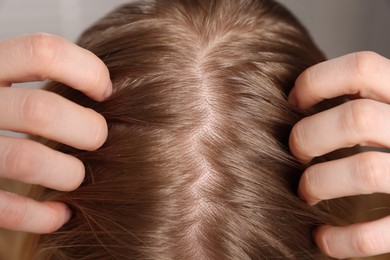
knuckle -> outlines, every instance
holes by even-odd
[[[29,182],[37,178],[37,174],[42,167],[42,162],[36,158],[35,153],[36,155],[37,150],[32,148],[29,141],[22,141],[10,146],[3,156],[3,166],[6,173],[10,178],[24,181]]]
[[[26,201],[21,197],[17,195],[10,195],[12,196],[7,196],[7,199],[2,203],[4,203],[0,209],[0,216],[2,226],[14,229],[16,229],[22,225],[24,223],[26,214],[27,214],[27,208]]]
[[[379,106],[375,102],[370,100],[366,100],[365,99],[352,101],[347,103],[346,107],[346,111],[341,119],[341,124],[347,133],[352,132],[356,134],[358,139],[367,138],[372,135],[380,129],[383,122],[383,116]]]
[[[357,189],[361,189],[363,193],[370,193],[379,192],[384,190],[389,178],[388,176],[386,160],[381,156],[377,153],[373,152],[367,152],[358,155],[357,158],[356,169],[353,180],[357,185]]]
[[[371,229],[364,226],[361,226],[356,232],[354,238],[354,242],[352,246],[359,255],[360,256],[371,256],[376,254],[377,248],[379,244],[379,240],[376,234],[371,231]]]
[[[381,57],[380,55],[374,52],[370,51],[362,51],[360,52],[356,52],[354,56],[354,64],[356,73],[360,78],[364,79],[368,77],[372,77],[373,73],[375,73]]]
[[[27,147],[21,143],[17,145],[11,145],[8,150],[4,153],[3,164],[6,172],[11,176],[15,178],[16,177],[21,177],[23,176],[19,176],[24,173],[27,168],[28,170],[28,163],[26,163],[26,158],[28,158],[28,147]]]
[[[34,62],[40,66],[45,66],[50,67],[55,61],[57,56],[61,50],[61,43],[56,36],[45,33],[39,33],[33,35],[29,37],[29,42],[28,42],[30,50],[30,58],[32,62]],[[44,79],[42,74],[42,80]]]
[[[19,106],[19,116],[20,120],[26,127],[26,129],[44,129],[50,125],[56,118],[55,114],[56,110],[56,106],[52,103],[52,99],[47,95],[43,94],[43,91],[29,91],[21,100]]]

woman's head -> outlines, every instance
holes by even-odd
[[[114,93],[110,99],[102,103],[96,103],[79,93],[59,84],[53,84],[47,88],[94,110],[105,116],[109,126],[109,135],[105,144],[97,151],[87,152],[60,145],[58,149],[76,155],[86,166],[86,178],[81,187],[71,193],[44,192],[40,199],[53,199],[65,202],[73,209],[73,217],[60,231],[40,237],[36,257],[59,259],[262,259],[282,258],[301,259],[319,257],[310,238],[311,229],[318,223],[336,221],[327,211],[327,207],[309,208],[293,194],[303,168],[288,152],[287,142],[290,129],[303,115],[293,111],[286,101],[286,96],[300,73],[323,58],[304,29],[288,11],[273,1],[255,0],[149,0],[123,6],[99,21],[82,35],[79,43],[99,56],[109,68],[114,86]]]

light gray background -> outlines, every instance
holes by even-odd
[[[302,22],[309,30],[317,43],[325,52],[330,59],[350,52],[362,50],[372,50],[390,58],[390,0],[279,0],[286,6],[295,13]]]
[[[390,58],[390,0],[279,0],[297,15],[302,22],[306,25],[317,43],[325,52],[329,58],[359,50],[372,50]],[[0,39],[27,33],[42,32],[53,33],[74,41],[83,29],[119,4],[129,2],[129,0],[0,0]]]

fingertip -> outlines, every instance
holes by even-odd
[[[75,183],[71,190],[68,191],[72,191],[78,188],[83,182],[85,178],[85,168],[84,164],[80,161],[79,160],[79,165],[76,170],[75,172],[75,176],[74,181],[75,179]]]
[[[67,223],[71,218],[72,216],[72,212],[70,208],[68,207],[70,206],[65,205],[65,212],[63,221],[63,225]]]
[[[104,117],[100,114],[93,110],[94,109],[87,108],[86,113],[80,120],[84,120],[85,127],[81,128],[78,138],[78,142],[73,142],[73,147],[83,150],[89,151],[93,151],[97,149],[102,146],[105,142],[107,138],[108,134],[108,126],[106,121]]]
[[[107,99],[112,94],[113,88],[112,82],[110,78],[110,73],[105,63],[92,53],[95,57],[99,63],[98,68],[96,74],[96,82],[93,83],[92,87],[90,87],[88,95],[93,98],[97,101],[103,101]]]
[[[310,205],[305,197],[302,186],[302,176],[298,186],[297,195],[300,200],[305,203]]]
[[[304,123],[302,127],[302,123],[303,119],[301,121],[294,125],[290,133],[289,139],[288,142],[290,153],[296,158],[297,158],[302,165],[306,165],[310,163],[313,158],[310,154],[310,150],[306,149],[307,146],[305,137],[307,138],[305,134],[304,136],[305,130],[305,125]]]
[[[56,207],[58,207],[58,219],[57,223],[54,227],[49,233],[54,232],[61,228],[64,225],[70,220],[72,216],[72,212],[68,205],[65,205],[67,204],[57,202],[53,202]]]
[[[50,219],[47,219],[45,223],[43,220],[42,224],[44,225],[41,230],[36,233],[46,234],[54,232],[58,230],[59,229],[71,219],[72,215],[72,213],[69,207],[65,204],[64,203],[47,201],[43,203],[50,208],[52,212],[51,215],[49,214]]]
[[[321,64],[317,64],[308,68],[301,73],[295,81],[295,84],[289,96],[291,104],[295,106],[298,110],[304,110],[308,109],[314,105],[321,101],[325,98],[322,93],[324,88],[320,86],[320,82],[317,78],[320,73],[317,72],[321,69]]]
[[[111,80],[109,80],[108,86],[104,94],[103,98],[106,99],[111,96],[111,95],[113,91],[113,85]]]
[[[320,202],[321,202],[321,199],[315,195],[319,195],[316,193],[318,190],[318,181],[314,181],[313,180],[313,174],[309,172],[310,168],[307,168],[301,177],[298,185],[298,189],[297,193],[299,198],[303,201],[310,206],[314,206]],[[316,178],[314,178],[314,180],[316,180]]]
[[[303,192],[302,193],[300,186],[297,193],[299,199],[306,204],[310,206],[314,206],[320,201],[316,201],[312,200],[306,198]]]
[[[309,76],[310,68],[308,68],[299,75],[295,81],[294,85],[289,94],[288,99],[289,104],[299,110],[304,110],[311,107],[307,105],[305,100],[310,93],[308,93],[307,85],[311,83],[308,83],[310,77]]]
[[[110,73],[105,63],[95,54],[91,51],[74,44],[66,40],[62,40],[62,45],[58,48],[63,51],[57,56],[58,61],[52,69],[45,71],[49,78],[63,83],[82,92],[91,98],[97,101],[103,101],[112,93],[112,87],[110,77]],[[72,75],[72,77],[68,77],[65,75]]]
[[[73,191],[79,187],[83,182],[85,177],[85,167],[83,163],[78,159],[70,155],[65,154],[61,154],[61,156],[66,156],[68,161],[66,165],[70,168],[65,167],[61,167],[63,168],[62,176],[58,177],[57,178],[58,181],[61,177],[62,178],[62,182],[60,184],[56,183],[51,184],[50,186],[48,185],[46,186],[60,191],[63,191],[68,192]],[[61,172],[59,168],[58,173]]]
[[[312,233],[313,235],[314,240],[316,244],[321,251],[322,252],[327,255],[330,256],[332,252],[330,250],[328,241],[326,237],[326,231],[331,227],[326,225],[322,225],[315,228]]]
[[[288,103],[294,107],[298,108],[296,107],[298,107],[298,103],[296,95],[295,87],[294,87],[289,94],[288,99]]]
[[[306,194],[307,193],[302,190],[304,190],[300,184],[298,190],[298,195],[299,199],[310,206],[314,206],[318,204],[321,200],[309,198]]]
[[[318,226],[314,228],[312,232],[313,241],[314,240],[316,245],[318,246],[318,241],[317,237],[318,239],[319,227],[321,226]]]
[[[105,142],[107,138],[108,134],[108,126],[105,118],[100,114],[98,114],[98,128],[97,126],[94,135],[95,133],[96,138],[89,148],[88,148],[85,150],[91,151],[95,150],[102,146]]]
[[[93,53],[88,50],[84,50],[89,53],[89,55],[94,57],[90,59],[90,63],[85,66],[89,66],[89,71],[86,67],[84,76],[87,77],[85,84],[80,90],[85,94],[95,100],[99,102],[103,101],[109,97],[112,93],[112,84],[109,71],[105,63],[101,60]]]
[[[315,206],[321,201],[319,200],[309,200],[305,202],[310,206]]]

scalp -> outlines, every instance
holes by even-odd
[[[309,233],[319,214],[302,203],[293,192],[301,168],[286,149],[290,128],[302,117],[289,107],[286,96],[300,72],[317,61],[321,55],[299,22],[285,9],[272,1],[250,0],[168,0],[164,1],[148,1],[126,5],[110,14],[84,33],[79,44],[97,54],[108,66],[115,90],[110,99],[100,105],[58,85],[51,89],[85,106],[90,107],[104,115],[109,125],[109,137],[101,149],[89,152],[76,151],[66,147],[59,148],[77,156],[86,165],[87,177],[84,185],[74,192],[63,194],[54,194],[52,198],[63,200],[75,210],[74,217],[61,233],[50,235],[43,239],[40,247],[45,253],[85,259],[114,257],[122,259],[263,259],[271,257],[305,259],[314,255]],[[85,247],[89,243],[97,244],[92,248]],[[66,244],[63,248],[55,250],[50,249]]]

